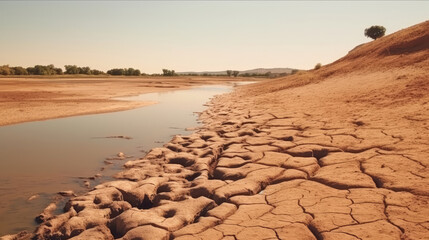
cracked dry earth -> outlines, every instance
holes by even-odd
[[[124,170],[116,175],[117,180],[99,185],[85,195],[71,198],[61,215],[53,216],[50,206],[39,216],[43,222],[31,236],[17,236],[21,239],[120,239],[124,240],[159,239],[195,240],[200,239],[289,239],[306,240],[429,239],[429,104],[429,79],[427,73],[429,62],[428,21],[355,48],[345,57],[318,70],[261,83],[244,86],[232,93],[213,99],[209,109],[199,115],[205,126],[191,136],[177,136],[162,148],[152,149],[144,158],[126,162]]]
[[[205,127],[190,136],[177,136],[163,147],[153,149],[143,158],[127,162],[124,170],[116,175],[117,180],[99,185],[85,195],[72,198],[65,206],[65,214],[51,217],[49,211],[44,213],[46,221],[39,226],[34,235],[34,239],[179,239],[301,239],[305,240],[412,239],[429,239],[429,174],[426,168],[429,160],[427,127],[425,121],[409,120],[398,114],[397,118],[385,113],[383,118],[379,112],[357,114],[355,108],[351,118],[346,110],[319,100],[307,100],[314,105],[305,107],[313,114],[303,112],[300,102],[287,103],[285,98],[261,95],[251,98],[235,93],[213,99],[209,109],[200,115]]]

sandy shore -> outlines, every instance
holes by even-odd
[[[71,116],[119,111],[145,106],[154,103],[150,102],[141,102],[123,101],[115,100],[116,97],[131,96],[146,93],[158,92],[181,89],[208,84],[226,83],[234,81],[246,81],[253,80],[248,78],[196,77],[107,77],[101,78],[89,77],[85,78],[63,77],[8,78],[0,77],[0,84],[0,126],[32,121],[43,120]]]
[[[208,239],[299,239],[307,240],[426,239],[429,234],[429,151],[429,82],[427,71],[429,64],[429,43],[420,47],[417,40],[428,37],[429,21],[420,25],[362,46],[330,66],[280,79],[242,87],[233,93],[216,98],[210,104],[210,109],[200,114],[205,126],[201,130],[189,136],[177,136],[162,148],[153,149],[143,158],[130,161],[125,164],[125,170],[116,174],[117,180],[99,185],[85,195],[73,198],[67,203],[64,214],[53,216],[50,207],[42,214],[46,220],[33,234],[22,234],[21,239],[32,237],[39,239]],[[403,55],[392,54],[399,45]]]

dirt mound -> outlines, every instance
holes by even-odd
[[[383,37],[368,43],[360,45],[351,50],[347,55],[330,64],[324,66],[317,70],[312,70],[285,77],[262,83],[248,89],[257,95],[263,93],[274,92],[293,87],[297,87],[309,84],[327,80],[334,77],[340,77],[347,78],[347,75],[354,74],[365,74],[377,72],[387,72],[388,76],[393,72],[398,73],[392,78],[405,79],[414,79],[414,73],[420,76],[420,84],[427,85],[427,80],[422,81],[420,72],[425,69],[429,69],[429,21],[424,22]],[[403,75],[399,72],[408,68]]]
[[[360,45],[353,49],[344,57],[327,66],[333,69],[326,69],[327,71],[338,70],[343,70],[339,72],[353,71],[363,69],[367,70],[384,69],[388,69],[394,67],[400,67],[422,63],[424,63],[427,67],[429,56],[429,20],[386,36],[365,44]]]
[[[343,58],[339,59],[337,62],[356,59],[362,57],[373,57],[377,58],[394,55],[409,54],[427,50],[429,49],[429,21],[424,22],[405,29],[399,31],[366,44],[361,45],[350,51],[348,55]]]

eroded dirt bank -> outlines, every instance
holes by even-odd
[[[243,87],[235,92],[215,99],[210,103],[210,109],[200,115],[206,126],[198,132],[189,136],[177,136],[163,147],[154,149],[144,158],[127,162],[124,170],[116,175],[118,180],[102,184],[87,194],[73,198],[66,205],[64,214],[52,217],[48,209],[44,214],[46,221],[32,234],[22,234],[22,239],[33,237],[37,239],[270,239],[342,240],[374,239],[426,239],[429,234],[429,173],[427,169],[429,162],[429,82],[427,71],[429,64],[429,47],[414,47],[415,51],[403,51],[401,55],[373,54],[380,42],[392,47],[399,41],[413,44],[401,46],[407,50],[416,42],[412,39],[428,38],[429,21],[394,35],[388,36],[352,51],[347,57],[319,70],[272,81]],[[359,50],[369,53],[359,57]]]

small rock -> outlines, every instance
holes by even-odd
[[[132,137],[120,135],[116,136],[109,136],[105,138],[116,138],[125,139],[129,140],[133,138]]]
[[[43,212],[36,217],[35,220],[37,223],[41,223],[44,222],[53,216],[53,213],[57,207],[58,206],[54,203],[51,203],[45,208]]]
[[[77,196],[76,195],[72,190],[68,190],[66,191],[62,191],[58,192],[59,195],[67,197],[73,196]]]
[[[39,194],[35,194],[31,196],[27,199],[27,201],[31,201],[40,197],[40,195]]]
[[[113,164],[113,162],[106,160],[105,159],[104,163],[109,165],[112,164]]]
[[[199,127],[189,127],[184,129],[186,130],[184,131],[195,131],[201,128]]]
[[[0,237],[1,240],[7,240],[24,239],[30,239],[34,236],[32,234],[27,232],[28,231],[22,231],[18,233],[17,234],[1,236]]]
[[[88,188],[90,187],[90,182],[88,181],[84,181],[84,186]]]
[[[123,160],[127,158],[131,158],[134,156],[128,156],[122,152],[118,152],[120,153],[117,153],[115,157],[107,157],[106,160]]]

